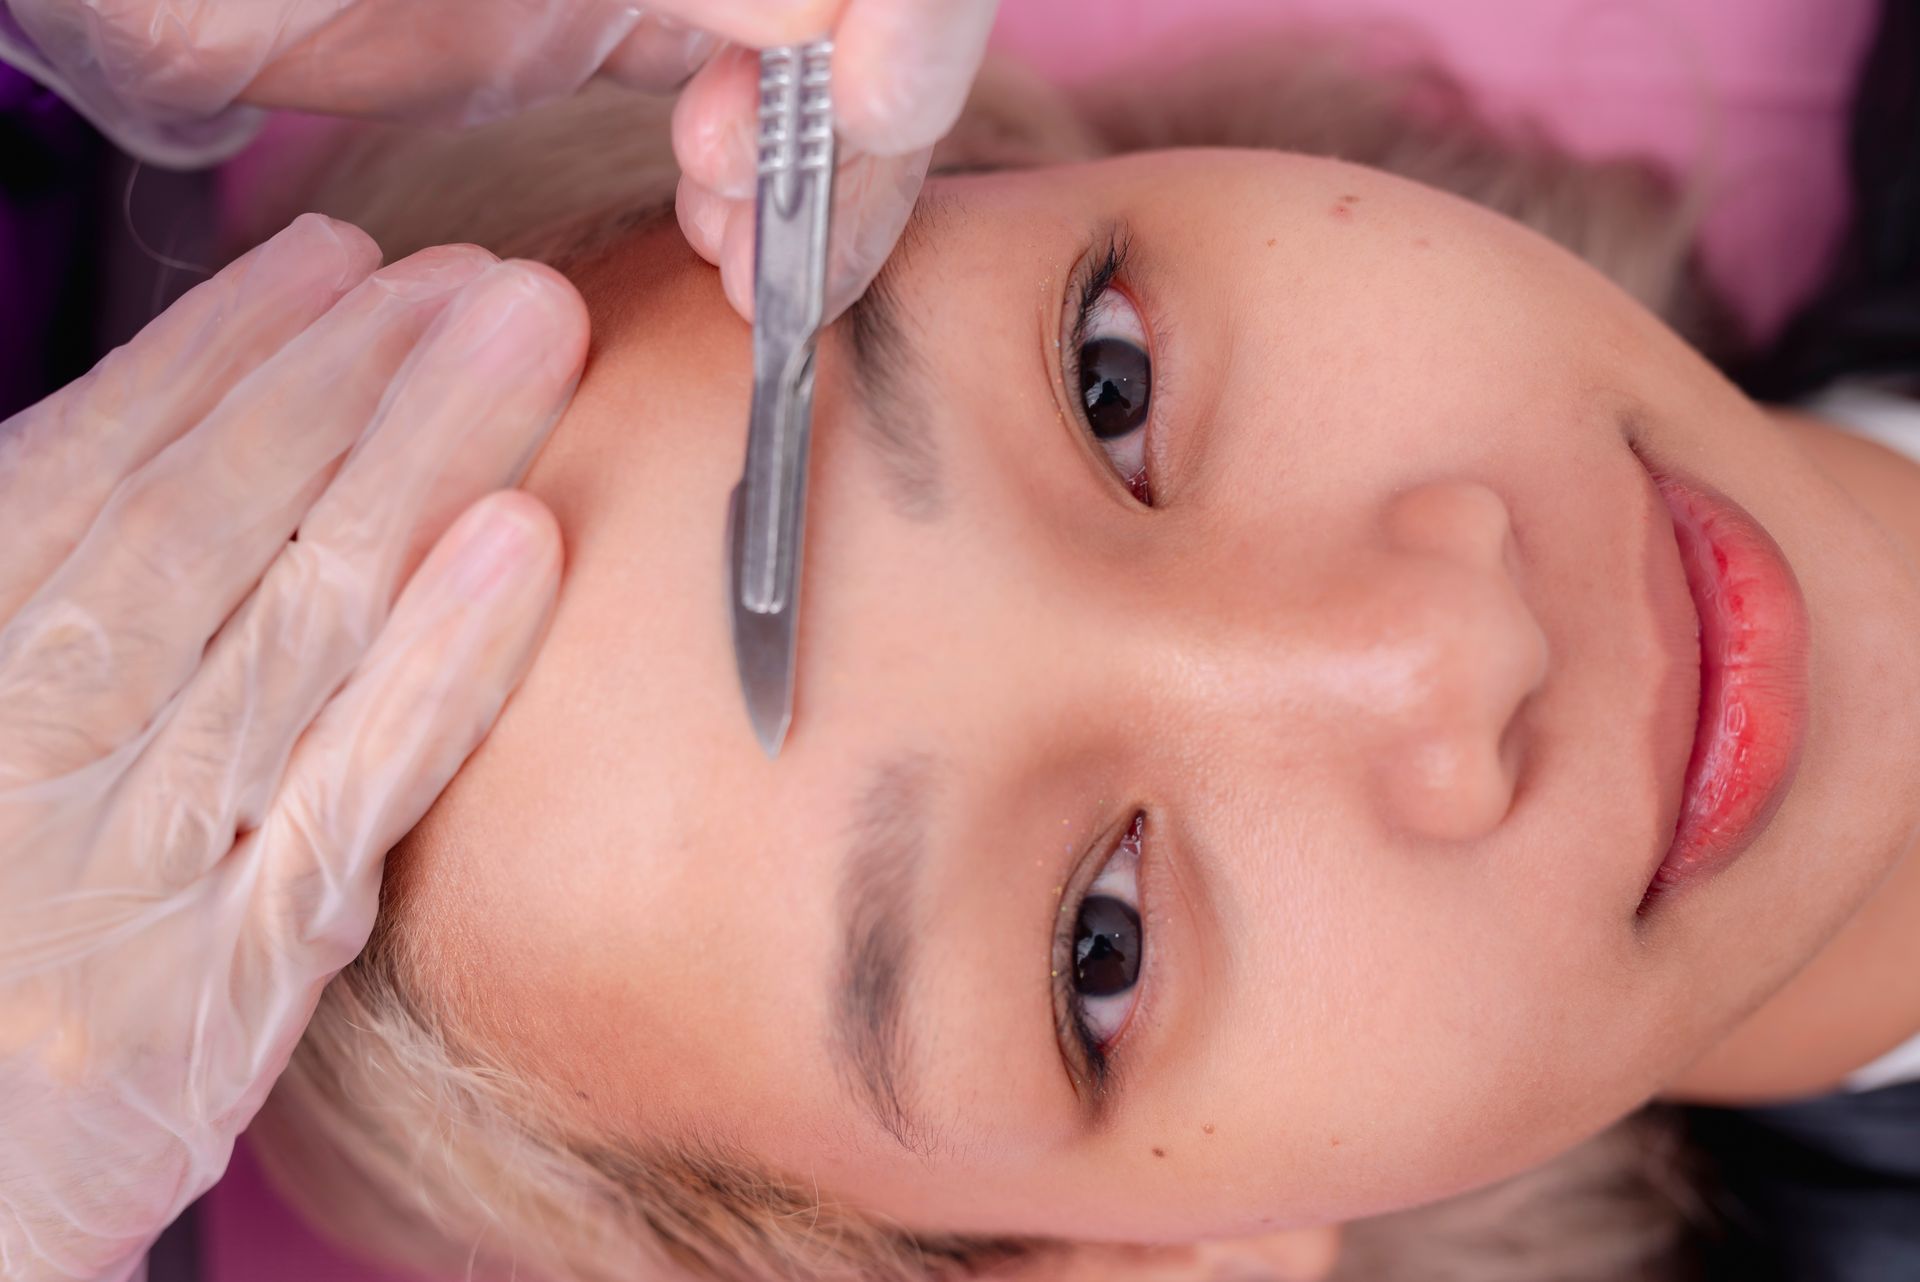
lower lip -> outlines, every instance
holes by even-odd
[[[1646,891],[1642,911],[1655,899],[1725,868],[1749,848],[1769,823],[1789,789],[1799,761],[1807,717],[1809,625],[1805,602],[1793,573],[1778,545],[1753,517],[1727,497],[1688,481],[1656,473],[1654,478],[1672,516],[1682,565],[1699,618],[1700,662],[1699,719],[1674,838]]]

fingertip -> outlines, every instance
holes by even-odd
[[[870,288],[882,264],[878,262],[836,264],[829,274],[823,309],[824,324],[833,324]]]
[[[654,0],[646,6],[653,13],[670,14],[682,21],[693,23],[724,37],[755,48],[802,43],[816,39],[832,31],[848,0],[704,0]]]
[[[683,175],[676,196],[676,214],[684,236],[697,255],[720,270],[722,287],[730,304],[749,324],[752,320],[754,291],[752,241],[754,210],[749,202],[726,200]]]
[[[222,275],[239,298],[266,302],[269,306],[301,306],[305,300],[317,298],[325,306],[359,285],[380,268],[382,254],[373,239],[354,225],[309,212],[298,217],[236,261]]]
[[[473,503],[447,532],[429,563],[431,575],[444,575],[455,599],[505,607],[517,618],[541,619],[557,590],[562,559],[562,538],[557,520],[545,504],[525,491],[510,489],[495,492]]]
[[[740,316],[750,324],[754,318],[755,281],[754,272],[754,210],[749,206],[741,205],[732,209],[729,215],[720,255],[720,263],[723,287],[729,302]]]
[[[759,23],[757,47],[805,43],[820,39],[835,31],[849,5],[849,0],[784,0],[775,4],[757,3],[753,0],[722,0],[726,7],[749,8],[755,21]]]
[[[928,150],[900,156],[859,156],[844,167],[835,197],[836,237],[827,275],[827,318],[834,319],[867,289],[895,248],[923,184],[930,158]]]
[[[591,322],[586,303],[573,282],[549,265],[529,260],[513,259],[501,263],[498,270],[511,274],[517,286],[526,292],[528,316],[537,327],[535,338],[547,349],[550,367],[576,379],[585,363],[590,340]]]
[[[675,204],[677,220],[685,238],[697,254],[708,262],[718,266],[725,235],[729,206],[728,202],[689,177],[682,175],[677,186]]]
[[[398,262],[456,263],[467,264],[479,270],[484,270],[502,261],[492,251],[475,243],[461,241],[426,246]]]
[[[557,517],[543,500],[522,489],[502,489],[480,499],[469,510],[479,520],[499,529],[507,557],[531,576],[539,577],[558,571],[562,558],[562,534]]]
[[[758,54],[732,45],[714,56],[695,74],[675,104],[671,124],[673,151],[683,173],[722,197],[738,199],[752,196],[756,177],[758,116]]]
[[[698,27],[663,16],[646,16],[601,65],[601,74],[625,87],[648,93],[667,93],[685,86],[694,74],[722,47],[719,38]]]
[[[544,500],[524,490],[508,489],[497,492],[487,500],[501,505],[549,544],[556,554],[563,541],[558,518]]]
[[[482,277],[499,262],[496,255],[476,245],[460,243],[432,246],[418,251],[376,272],[369,281],[388,294],[409,302],[435,299],[454,294]]]
[[[454,377],[469,383],[516,386],[531,373],[571,381],[584,361],[587,323],[583,304],[572,286],[556,273],[535,263],[521,262],[490,262],[457,284],[457,294],[425,340],[422,371],[431,370],[436,378]]]
[[[338,287],[344,289],[363,279],[379,266],[382,256],[378,246],[368,234],[353,224],[318,213],[302,213],[264,244],[265,256],[298,264],[309,270],[318,262],[335,268]]]

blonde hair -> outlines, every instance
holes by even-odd
[[[507,1070],[457,1025],[409,933],[404,842],[391,865],[374,942],[325,992],[307,1035],[252,1134],[254,1146],[288,1196],[354,1248],[431,1272],[528,1275],[556,1282],[620,1282],[659,1277],[894,1282],[967,1275],[1065,1245],[915,1236],[828,1201],[722,1144],[631,1145],[573,1132],[541,1086]],[[1005,66],[989,70],[935,164],[950,168],[1005,168],[1074,161],[1146,148],[1203,144],[1271,147],[1344,157],[1412,177],[1503,211],[1582,255],[1702,348],[1720,347],[1734,332],[1695,268],[1693,249],[1702,202],[1644,163],[1577,161],[1541,139],[1489,129],[1454,83],[1429,67],[1381,66],[1364,48],[1301,35],[1280,48],[1197,56],[1183,75],[1121,77],[1126,96],[1058,91]],[[600,89],[517,120],[460,135],[378,130],[347,141],[288,202],[359,222],[395,257],[432,243],[465,240],[572,270],[634,226],[667,214],[675,184],[664,105]],[[1488,1190],[1350,1227],[1337,1277],[1382,1282],[1599,1282],[1666,1276],[1692,1210],[1675,1125],[1661,1110],[1646,1110],[1556,1161]]]

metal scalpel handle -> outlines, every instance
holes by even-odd
[[[762,54],[755,262],[754,379],[744,475],[733,496],[729,525],[734,646],[744,695],[757,735],[770,757],[777,754],[791,720],[796,621],[810,440],[815,342],[823,320],[835,148],[831,104],[831,41],[771,49]]]

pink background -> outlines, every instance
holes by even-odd
[[[1463,77],[1496,118],[1531,118],[1568,146],[1592,154],[1629,153],[1654,155],[1689,173],[1704,165],[1714,198],[1705,240],[1709,268],[1754,327],[1769,332],[1816,283],[1843,218],[1845,108],[1877,11],[1877,0],[1185,0],[1003,0],[1000,43],[1061,77],[1092,77],[1141,50],[1166,48],[1212,32],[1274,30],[1304,21],[1349,28],[1358,21],[1409,30],[1425,40],[1441,63]]]
[[[1714,198],[1706,242],[1710,267],[1756,328],[1771,329],[1816,282],[1843,218],[1844,107],[1877,10],[1875,0],[1004,0],[997,44],[1063,79],[1094,77],[1149,50],[1164,50],[1217,33],[1280,28],[1304,20],[1333,24],[1378,23],[1404,28],[1427,42],[1440,62],[1465,78],[1496,118],[1531,118],[1564,143],[1591,154],[1652,154],[1688,171],[1706,165]],[[229,1175],[205,1202],[208,1261],[215,1282],[416,1282],[350,1262],[323,1247],[268,1190],[242,1143]]]

